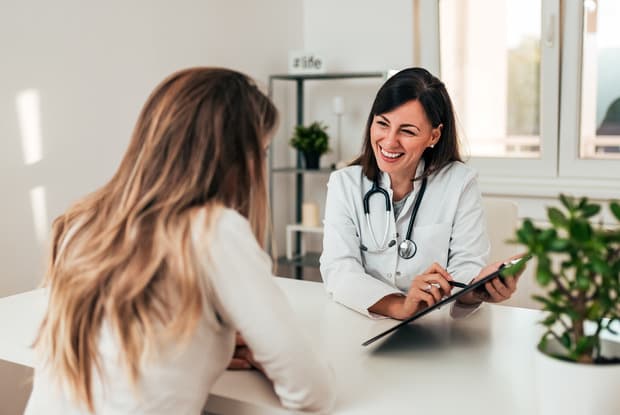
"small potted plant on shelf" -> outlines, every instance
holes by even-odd
[[[539,409],[541,414],[589,413],[596,414],[620,414],[620,399],[618,395],[620,379],[620,337],[614,328],[620,321],[620,225],[605,229],[602,225],[593,225],[593,218],[602,210],[599,204],[589,202],[587,198],[574,199],[560,194],[561,209],[551,207],[547,210],[550,226],[544,229],[538,227],[528,218],[516,232],[517,240],[537,259],[536,278],[544,293],[532,297],[541,303],[546,314],[542,322],[543,331],[535,361]],[[620,221],[620,204],[611,201],[609,208],[616,221]],[[609,336],[617,340],[605,340]]]
[[[320,156],[329,150],[329,137],[326,131],[328,127],[319,122],[315,122],[307,126],[299,125],[295,127],[294,133],[290,141],[290,145],[302,153],[305,161],[305,167],[308,169],[318,169]]]

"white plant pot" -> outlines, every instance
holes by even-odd
[[[607,364],[603,365],[581,364],[559,360],[537,351],[535,357],[535,375],[538,409],[538,415],[620,415],[620,364]],[[602,340],[603,356],[620,356],[620,343]]]

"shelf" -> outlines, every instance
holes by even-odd
[[[286,225],[287,232],[291,232],[294,231],[298,232],[319,233],[323,233],[323,227],[321,226],[310,226],[302,224],[288,224],[290,225]]]
[[[274,168],[270,170],[274,173],[293,173],[316,174],[328,174],[336,170],[330,167],[326,167],[318,169],[310,169],[291,167],[280,167],[278,168]]]
[[[269,75],[269,97],[273,98],[274,85],[280,83],[276,81],[292,81],[296,88],[296,125],[304,125],[304,91],[305,81],[323,80],[369,79],[374,78],[377,83],[387,80],[387,71],[371,71],[367,72],[353,72],[298,74],[287,73]],[[335,165],[318,169],[310,169],[304,168],[305,164],[301,153],[297,151],[295,166],[288,166],[274,167],[274,154],[272,146],[269,152],[269,198],[270,206],[274,207],[274,180],[275,174],[282,173],[292,174],[295,182],[295,216],[294,221],[298,223],[302,222],[302,207],[304,199],[304,187],[306,174],[314,175],[314,179],[320,178],[321,180],[335,170]],[[315,268],[319,266],[319,253],[304,253],[302,237],[304,233],[320,234],[322,230],[321,226],[313,227],[304,227],[300,225],[289,225],[286,230],[287,248],[287,256],[278,258],[277,263],[294,267],[294,277],[303,278],[303,267],[311,267]]]
[[[290,224],[286,226],[286,257],[289,261],[294,259],[296,256],[293,249],[293,236],[294,232],[301,233],[305,232],[308,233],[323,234],[323,226],[309,226],[301,224]],[[305,254],[300,241],[299,248],[297,252],[297,256]]]
[[[297,256],[290,260],[286,258],[286,256],[279,257],[277,260],[278,265],[296,266],[318,268],[319,264],[320,253],[313,252],[309,252],[302,256]]]
[[[342,73],[334,73],[312,74],[281,74],[271,75],[269,79],[286,80],[320,80],[339,79],[362,78],[381,78],[386,76],[386,72],[354,72],[348,73],[344,72]]]

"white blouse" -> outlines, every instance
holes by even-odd
[[[372,182],[362,174],[361,166],[352,166],[333,172],[329,178],[324,224],[323,252],[320,259],[322,276],[327,291],[332,295],[334,300],[369,317],[377,317],[367,309],[389,294],[403,294],[407,292],[414,277],[422,273],[435,262],[446,268],[456,281],[467,283],[478,274],[488,259],[490,247],[485,224],[480,192],[477,185],[476,174],[471,168],[460,162],[454,162],[430,176],[415,221],[412,238],[417,245],[417,253],[412,259],[404,259],[398,256],[398,245],[405,237],[416,197],[421,186],[417,180],[397,218],[392,214],[386,217],[385,199],[379,194],[372,195],[369,205],[370,221],[375,234],[374,240],[366,221],[363,206],[364,195],[372,188]],[[393,196],[389,175],[382,173],[379,185],[388,192],[391,202]],[[383,250],[377,248],[375,240],[381,245],[386,227],[389,231],[387,241],[396,240],[396,244]],[[424,164],[420,162],[416,175],[421,174]]]
[[[257,243],[247,220],[233,210],[223,208],[210,236],[204,235],[205,211],[196,216],[192,226],[195,251],[204,253],[200,259],[214,292],[214,301],[207,305],[223,319],[223,324],[217,329],[203,317],[190,341],[181,347],[176,343],[161,343],[157,357],[143,362],[137,387],[130,384],[125,368],[119,359],[119,346],[114,335],[105,323],[102,327],[99,344],[104,377],[95,376],[93,385],[96,414],[200,414],[212,386],[228,365],[233,355],[235,330],[239,331],[253,352],[255,358],[263,367],[283,405],[288,408],[320,413],[328,413],[334,402],[333,373],[324,360],[320,358],[296,324],[293,312],[284,295],[272,279],[270,258]],[[76,406],[63,388],[58,385],[46,366],[38,365],[35,369],[33,390],[25,414],[60,414],[64,415],[87,414],[85,408]]]

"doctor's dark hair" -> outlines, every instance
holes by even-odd
[[[118,342],[120,359],[124,364],[130,380],[135,384],[139,378],[141,364],[156,348],[162,338],[181,344],[190,339],[203,315],[209,324],[220,327],[213,303],[214,293],[209,281],[208,266],[213,227],[224,208],[234,209],[247,219],[259,244],[264,245],[268,221],[265,158],[265,145],[277,122],[277,109],[248,76],[227,69],[202,67],[183,70],[171,75],[157,86],[145,103],[137,121],[127,150],[116,172],[107,184],[80,200],[54,221],[51,233],[51,246],[44,285],[49,287],[49,305],[35,343],[36,348],[45,356],[51,370],[89,412],[94,412],[93,387],[97,372],[102,376],[102,364],[98,346],[102,324],[106,321]]]
[[[441,136],[433,148],[426,148],[422,155],[425,162],[425,172],[419,177],[414,177],[415,171],[410,172],[414,181],[428,176],[440,170],[452,161],[461,161],[456,129],[455,117],[452,103],[444,84],[439,79],[423,68],[409,68],[400,71],[388,79],[378,91],[374,101],[365,127],[363,147],[360,156],[351,163],[351,165],[361,165],[366,177],[374,181],[378,180],[380,171],[374,153],[370,137],[370,131],[375,116],[389,112],[410,101],[417,100],[422,106],[433,128],[437,127],[442,124]]]

